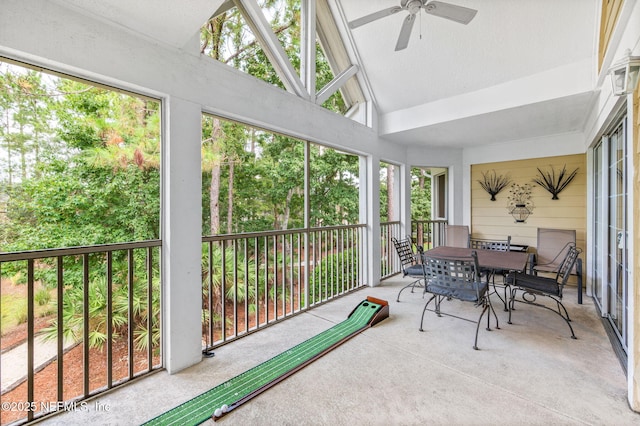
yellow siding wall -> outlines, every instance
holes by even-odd
[[[602,0],[602,9],[600,31],[599,42],[598,69],[600,69],[612,34],[616,24],[621,8],[623,4],[623,0]]]
[[[473,165],[471,169],[471,231],[474,238],[503,239],[510,234],[513,244],[524,244],[535,248],[537,240],[537,228],[576,229],[577,246],[586,251],[586,163],[586,154],[573,155]],[[499,175],[508,175],[512,182],[519,184],[529,183],[533,185],[531,199],[534,205],[533,214],[523,223],[516,223],[507,210],[507,205],[509,192],[507,187],[496,196],[496,201],[490,201],[490,195],[482,189],[478,181],[482,179],[482,174],[493,170]],[[537,166],[544,172],[549,171],[552,165],[557,174],[565,165],[568,173],[578,168],[578,173],[570,184],[558,195],[559,200],[552,200],[552,195],[531,180],[538,175]],[[585,253],[581,257],[585,259]]]

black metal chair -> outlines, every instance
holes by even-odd
[[[561,229],[537,228],[537,239],[536,254],[531,254],[530,265],[531,274],[537,275],[537,272],[557,272],[570,246],[576,246],[576,231],[569,229]]]
[[[424,277],[423,268],[419,261],[419,254],[423,251],[420,246],[417,247],[418,253],[414,252],[411,238],[408,235],[405,239],[399,240],[393,237],[391,239],[394,246],[400,259],[403,278],[408,276],[414,280],[400,290],[397,297],[397,301],[398,303],[401,294],[406,288],[411,288],[411,293],[416,288],[424,288],[422,282]]]
[[[508,311],[508,299],[507,292],[508,286],[505,281],[506,275],[511,271],[500,269],[481,268],[481,276],[486,277],[487,283],[491,282],[494,292],[503,303],[504,307],[504,311]],[[474,238],[470,238],[470,248],[478,250],[489,250],[506,252],[511,250],[511,236],[509,236],[504,240],[494,240]],[[495,278],[496,274],[502,276],[502,282],[497,285],[503,288],[504,298],[499,294],[496,288]]]
[[[438,316],[446,315],[472,322],[477,322],[473,349],[478,350],[477,342],[480,323],[485,313],[490,309],[496,320],[496,328],[499,328],[498,318],[490,303],[488,287],[488,283],[479,278],[478,269],[477,253],[473,251],[471,256],[468,260],[439,258],[427,256],[423,256],[423,261],[425,273],[425,291],[433,294],[426,303],[423,310],[420,326],[420,331],[424,331],[423,326],[425,311],[431,310]],[[445,299],[455,299],[466,302],[470,302],[483,309],[477,321],[466,318],[442,312],[440,303]],[[490,314],[487,314],[487,330],[491,330],[490,325]],[[434,309],[427,309],[432,300],[436,304]]]
[[[561,262],[565,257],[569,247],[576,244],[576,231],[571,229],[561,229],[537,228],[537,240],[536,253],[530,255],[529,263],[530,273],[536,275],[540,272],[547,273],[553,273],[557,272]],[[578,284],[578,304],[582,303],[583,274],[582,271],[582,261],[579,257],[571,272],[577,276]]]
[[[542,307],[556,313],[566,322],[570,329],[571,333],[571,338],[576,339],[574,331],[571,325],[571,320],[567,310],[561,301],[563,293],[563,289],[580,254],[581,250],[574,245],[570,245],[563,260],[559,265],[555,278],[546,277],[517,272],[510,273],[507,277],[507,282],[511,287],[511,293],[509,315],[509,319],[508,323],[511,324],[511,318],[514,305],[516,301],[528,304]],[[542,296],[547,297],[555,301],[556,305],[555,309],[537,301],[537,296]],[[522,292],[521,300],[516,300],[516,295],[518,291]]]

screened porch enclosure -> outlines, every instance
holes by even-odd
[[[577,340],[567,339],[546,316],[517,307],[514,317],[523,322],[479,335],[490,350],[466,354],[466,328],[440,322],[417,332],[413,310],[424,307],[420,292],[404,292],[389,321],[367,331],[335,357],[321,360],[301,382],[317,380],[319,387],[296,386],[256,405],[242,420],[269,419],[266,405],[306,399],[324,404],[294,406],[277,412],[273,422],[297,421],[308,413],[328,422],[376,421],[370,414],[384,408],[387,421],[444,423],[452,416],[461,423],[474,423],[473,413],[486,412],[489,423],[557,422],[635,423],[640,406],[638,251],[640,140],[639,88],[620,94],[609,74],[619,63],[640,56],[640,0],[559,0],[540,8],[540,0],[363,1],[349,0],[191,0],[187,2],[54,0],[4,0],[0,17],[0,70],[8,63],[29,70],[2,76],[0,93],[0,279],[21,294],[2,294],[2,342],[8,342],[6,314],[24,329],[18,374],[4,364],[15,345],[2,345],[1,402],[15,402],[13,413],[2,411],[0,423],[34,421],[52,411],[63,411],[43,421],[81,423],[118,421],[121,417],[94,409],[79,413],[64,408],[118,394],[120,408],[149,403],[156,385],[170,392],[200,391],[286,348],[289,335],[303,340],[342,319],[356,296],[367,290],[392,300],[405,285],[392,239],[411,237],[414,244],[431,247],[442,243],[444,224],[467,226],[473,238],[510,241],[535,255],[537,228],[574,230],[584,266],[585,302],[577,305],[572,277],[563,301],[572,315]],[[521,188],[530,185],[530,216],[515,218],[508,209],[510,190],[490,195],[479,185],[483,172],[504,175]],[[579,171],[556,200],[532,179],[564,169]],[[381,382],[414,405],[371,397],[370,371],[380,372]],[[448,404],[478,385],[486,390],[465,414]],[[465,25],[445,17],[440,7],[478,11]],[[169,403],[135,413],[140,423],[173,406]],[[426,356],[435,368],[415,374],[415,360]],[[422,399],[425,382],[432,387],[427,402],[436,401],[439,411]],[[358,404],[332,404],[331,393]],[[404,49],[395,50],[399,30],[403,29]],[[70,371],[76,372],[75,387],[67,389]],[[413,387],[393,382],[399,373]],[[48,370],[50,385],[38,382]],[[531,383],[554,383],[542,390]],[[36,157],[49,166],[34,167]],[[122,115],[106,114],[107,105]],[[77,364],[65,361],[74,352]]]

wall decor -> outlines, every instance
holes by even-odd
[[[532,185],[527,183],[527,184],[520,185],[514,182],[510,187],[509,191],[507,208],[509,212],[514,218],[516,223],[524,223],[533,210],[534,205],[530,198],[532,193]]]
[[[502,175],[497,175],[495,169],[487,172],[482,172],[482,180],[478,180],[478,182],[485,191],[491,195],[491,201],[496,201],[495,196],[511,183],[511,181],[508,176]]]
[[[550,165],[551,171],[544,172],[538,167],[539,176],[533,179],[533,181],[552,194],[552,200],[558,200],[558,194],[569,185],[569,184],[575,177],[579,169],[578,167],[571,173],[567,174],[566,163],[557,175],[554,167]]]

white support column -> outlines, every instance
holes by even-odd
[[[163,104],[163,117],[165,140],[162,173],[163,196],[162,221],[163,308],[162,312],[163,326],[163,355],[165,367],[171,375],[202,360],[201,326],[201,231],[201,109],[199,105],[179,99],[172,98]]]
[[[366,242],[362,262],[364,263],[363,270],[366,276],[364,281],[370,286],[375,286],[379,284],[381,276],[381,269],[380,258],[381,254],[380,229],[380,158],[374,155],[366,157],[360,157],[360,171],[359,175],[360,185],[360,201],[359,205],[360,217],[360,223],[366,223]]]
[[[411,234],[411,166],[406,164],[399,165],[398,179],[395,180],[399,182],[399,212],[400,213],[398,218],[401,222],[401,237]]]
[[[465,211],[470,210],[470,194],[469,185],[464,185],[464,182],[469,182],[470,176],[470,166],[457,164],[449,167],[447,175],[448,179],[448,218],[450,224],[465,225],[470,225],[470,213]],[[468,217],[465,219],[465,212]]]

